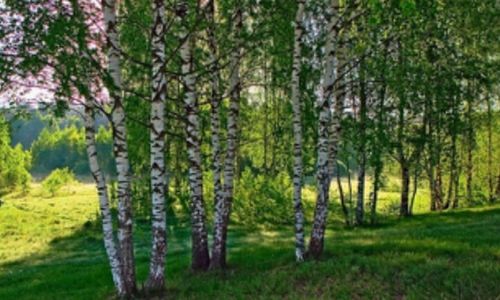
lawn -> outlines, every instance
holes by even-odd
[[[377,227],[350,229],[343,227],[340,222],[334,222],[327,230],[326,252],[322,261],[297,264],[293,261],[293,235],[291,227],[248,229],[233,226],[230,235],[230,268],[224,273],[193,274],[189,269],[189,228],[177,226],[169,228],[168,281],[168,295],[172,298],[195,299],[309,299],[313,298],[336,299],[500,299],[500,205],[490,207],[458,210],[454,212],[420,214],[407,221],[384,217]],[[45,198],[36,186],[29,196],[9,195],[0,209],[0,299],[108,299],[114,292],[101,239],[99,223],[95,221],[97,214],[97,202],[92,185],[78,185],[70,188],[56,198]],[[136,224],[136,251],[139,279],[144,279],[147,273],[149,242],[148,221]]]

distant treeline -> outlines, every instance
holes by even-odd
[[[77,116],[71,114],[63,118],[57,118],[37,112],[28,115],[27,117],[17,117],[11,119],[11,124],[12,146],[21,145],[23,149],[31,152],[32,161],[30,171],[33,176],[40,179],[46,176],[55,169],[67,168],[80,177],[90,176],[90,174],[85,145],[85,133],[80,120]],[[96,139],[100,161],[104,172],[108,175],[113,175],[112,141],[111,132],[107,127],[103,119],[95,125],[98,127]]]

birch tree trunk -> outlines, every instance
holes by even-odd
[[[211,133],[212,155],[213,164],[212,168],[213,174],[214,196],[214,206],[216,211],[219,211],[222,207],[224,199],[222,180],[222,152],[220,138],[221,140],[221,123],[220,118],[221,110],[220,73],[220,67],[218,61],[218,46],[216,34],[215,11],[215,0],[210,0],[206,9],[206,15],[208,24],[207,33],[210,53],[211,95],[210,101],[211,107]]]
[[[165,106],[167,87],[165,71],[165,36],[166,30],[165,7],[164,0],[154,0],[152,3],[153,17],[152,36],[152,62],[153,66],[152,75],[152,97],[150,121],[151,188],[152,192],[152,244],[149,275],[146,286],[149,291],[162,291],[165,286],[165,259],[167,247],[166,238],[166,215],[165,206],[166,200],[165,196],[166,186],[165,147]]]
[[[469,98],[471,97],[469,94],[467,101],[467,109],[466,113],[467,123],[467,132],[466,136],[467,140],[467,151],[466,174],[466,196],[468,201],[472,201],[473,199],[472,185],[474,168],[473,161],[473,151],[475,140],[474,135],[473,118],[473,114],[472,99]]]
[[[366,145],[366,138],[367,108],[367,96],[366,85],[363,66],[360,66],[359,70],[360,98],[360,110],[359,141],[359,145],[358,156],[359,154],[358,178],[357,199],[355,216],[357,225],[362,225],[364,222],[364,215],[365,207],[364,209],[365,188],[366,166],[367,162]]]
[[[410,216],[409,205],[410,174],[410,170],[407,162],[404,160],[401,164],[401,171],[402,187],[400,203],[400,216],[405,217]]]
[[[224,200],[221,206],[216,209],[214,229],[214,241],[212,253],[211,269],[217,269],[226,267],[226,255],[227,231],[233,198],[234,182],[234,177],[238,142],[239,128],[240,97],[241,89],[240,69],[241,51],[241,32],[243,28],[243,17],[241,4],[238,2],[235,9],[234,24],[235,48],[230,59],[230,100],[228,120],[227,150],[224,165],[224,184],[223,188],[224,194]]]
[[[488,179],[489,201],[493,204],[495,201],[494,187],[494,183],[493,166],[494,168],[493,159],[493,129],[492,131],[493,124],[492,105],[489,94],[486,96],[487,106],[487,133],[488,139],[487,137],[488,143]]]
[[[221,126],[220,117],[221,111],[220,107],[221,103],[220,82],[220,73],[218,61],[218,47],[215,29],[215,1],[208,2],[207,11],[208,30],[207,31],[211,61],[210,67],[211,77],[211,138],[212,148],[213,172],[215,220],[214,229],[214,241],[212,250],[211,269],[217,269],[222,267],[220,253],[222,240],[220,232],[223,225],[223,219],[218,216],[222,216],[225,205],[224,189],[222,183],[222,169],[223,165],[222,156],[222,151],[220,141],[220,134]]]
[[[301,61],[302,39],[304,33],[304,29],[302,24],[304,12],[304,0],[298,0],[298,7],[295,22],[295,33],[292,78],[292,93],[291,97],[293,110],[293,123],[294,145],[293,151],[294,159],[293,192],[295,220],[295,249],[296,261],[301,262],[303,259],[305,249],[304,234],[304,216],[302,204],[302,194],[303,168],[302,151],[303,147],[302,126],[302,106],[300,98],[300,79]]]
[[[383,158],[382,157],[383,153],[384,145],[379,144],[373,151],[374,161],[374,170],[373,189],[370,205],[370,222],[373,226],[377,221],[377,208],[378,196],[381,184],[381,177],[384,166]],[[377,139],[381,139],[384,135],[385,113],[384,109],[385,105],[386,92],[387,88],[385,81],[385,77],[386,76],[382,75],[382,85],[379,92],[377,119],[376,129]],[[387,50],[384,52],[387,53]]]
[[[86,149],[91,173],[96,185],[98,196],[102,223],[103,239],[105,248],[111,269],[112,276],[114,284],[119,296],[123,297],[126,295],[124,279],[122,273],[122,269],[118,249],[115,240],[111,210],[110,208],[106,181],[99,164],[97,154],[97,150],[95,138],[95,130],[94,105],[91,99],[86,104],[84,117]]]
[[[324,236],[328,212],[329,193],[330,181],[329,137],[331,113],[330,110],[330,100],[333,92],[335,79],[334,68],[334,58],[335,60],[334,46],[337,30],[336,28],[337,18],[336,10],[338,6],[338,0],[331,0],[331,8],[333,12],[328,25],[328,34],[325,49],[325,53],[322,78],[322,87],[321,94],[318,98],[317,105],[319,109],[318,130],[317,171],[316,175],[317,185],[317,198],[313,225],[309,247],[309,255],[314,258],[319,258],[323,251],[324,245]]]
[[[434,117],[433,106],[434,102],[427,92],[425,95],[424,117],[425,131],[427,139],[427,148],[428,158],[426,162],[426,170],[429,184],[430,196],[430,211],[437,211],[437,205],[435,191],[435,157],[434,153],[435,149],[434,140]]]
[[[341,123],[343,118],[345,102],[348,88],[348,84],[346,79],[349,74],[349,70],[346,53],[346,37],[340,31],[336,34],[338,35],[337,60],[337,74],[335,92],[335,105],[333,106],[332,125],[332,133],[330,147],[331,170],[330,173],[332,177],[336,171],[337,184],[339,193],[340,202],[345,219],[346,226],[351,226],[350,213],[345,202],[345,197],[341,180],[340,169],[340,165],[337,160],[342,133],[342,128]],[[341,11],[339,6],[339,14],[346,14],[345,10]],[[342,24],[337,25],[342,27]]]
[[[118,219],[119,223],[118,238],[120,246],[120,253],[122,269],[125,285],[125,291],[127,295],[131,295],[135,294],[137,290],[136,286],[134,256],[133,241],[133,230],[132,207],[130,176],[130,166],[128,156],[128,148],[126,138],[126,119],[122,94],[122,85],[120,59],[120,53],[121,51],[118,32],[117,13],[117,5],[115,0],[103,0],[104,17],[107,43],[108,70],[110,77],[109,90],[112,104],[111,123],[113,131],[113,144],[117,170],[118,184]]]
[[[199,110],[196,92],[196,74],[194,73],[193,54],[193,47],[194,41],[193,34],[186,30],[186,24],[182,24],[183,30],[180,35],[180,40],[183,42],[180,48],[180,52],[182,63],[182,77],[184,88],[184,105],[186,113],[186,137],[189,166],[189,183],[191,195],[192,250],[192,269],[196,271],[203,271],[208,269],[210,261],[209,254],[207,237],[205,207],[203,196],[203,184],[201,154],[201,140],[199,118]],[[183,1],[177,8],[177,15],[183,22],[187,12],[187,3]]]

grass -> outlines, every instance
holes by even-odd
[[[420,214],[408,220],[385,218],[378,227],[350,229],[344,227],[337,220],[327,229],[326,252],[322,261],[297,264],[293,262],[293,237],[292,228],[285,227],[256,230],[234,227],[230,231],[230,267],[226,273],[194,274],[188,270],[190,254],[189,229],[184,227],[169,227],[169,252],[167,261],[168,283],[168,294],[171,298],[194,299],[399,299],[500,299],[500,205],[489,207],[462,210],[446,213]],[[0,299],[108,299],[114,292],[101,239],[99,226],[96,221],[97,202],[92,185],[79,185],[70,188],[64,195],[53,198],[44,198],[37,186],[28,196],[10,195],[0,209]],[[148,266],[149,234],[147,222],[138,222],[135,235],[138,278],[144,281]]]

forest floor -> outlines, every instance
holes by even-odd
[[[170,227],[168,259],[168,298],[199,299],[436,299],[500,299],[500,206],[458,210],[453,212],[420,214],[410,219],[382,218],[379,226],[349,229],[336,222],[328,227],[324,259],[318,262],[294,263],[292,227],[262,228],[258,230],[235,227],[230,228],[229,269],[224,273],[195,274],[189,271],[190,250],[189,229],[185,227]],[[98,211],[94,188],[90,184],[70,187],[61,197],[45,198],[35,192],[28,196],[9,195],[0,208],[0,299],[109,299],[113,293],[112,282],[101,240],[99,224],[95,221]],[[137,223],[135,236],[138,278],[143,280],[147,273],[149,245],[148,221]]]

